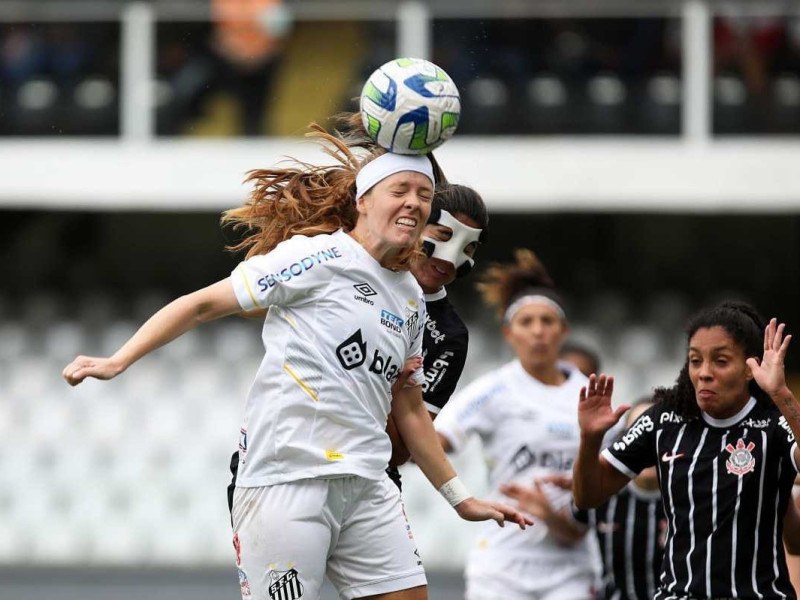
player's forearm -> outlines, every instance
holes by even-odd
[[[594,435],[581,435],[578,453],[573,468],[573,494],[575,503],[580,509],[597,507],[608,497],[603,492],[603,481],[601,465],[599,455],[602,443],[602,436]]]
[[[139,330],[110,358],[122,372],[143,356],[168,343],[201,323],[239,311],[232,289],[228,283],[225,290],[226,280],[176,299],[158,311],[139,328]]]
[[[576,522],[572,516],[565,511],[552,511],[544,520],[549,532],[552,536],[559,544],[568,546],[576,543],[583,539],[586,534],[586,528],[580,524]]]
[[[403,409],[393,411],[396,426],[412,457],[428,480],[438,489],[445,483],[457,475],[446,456],[433,427],[432,421],[420,397],[419,400],[411,397],[405,399]]]
[[[782,414],[795,439],[800,441],[800,405],[794,395],[788,387],[785,386],[780,390],[769,395]],[[800,465],[800,449],[795,449],[795,461]]]
[[[781,412],[796,439],[800,439],[800,405],[794,395],[788,387],[784,386],[782,389],[769,395]]]

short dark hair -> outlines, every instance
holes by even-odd
[[[489,222],[488,211],[482,198],[474,189],[461,185],[448,183],[436,184],[432,204],[432,210],[445,210],[452,215],[460,213],[474,220],[483,231],[482,237],[484,241]]]

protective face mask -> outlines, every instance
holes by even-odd
[[[471,243],[480,241],[482,229],[470,227],[462,223],[445,210],[439,210],[431,213],[428,223],[446,226],[452,230],[452,237],[446,241],[437,240],[427,237],[423,237],[423,246],[429,257],[449,262],[455,266],[458,278],[465,275],[471,270],[475,261],[464,252]]]

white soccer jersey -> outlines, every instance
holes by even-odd
[[[349,474],[376,480],[384,477],[392,446],[385,430],[391,396],[390,389],[408,357],[421,355],[425,304],[422,292],[411,273],[386,270],[358,243],[341,230],[329,235],[295,236],[283,242],[268,254],[253,257],[237,265],[230,278],[242,309],[270,308],[263,327],[265,354],[247,398],[241,438],[238,486],[255,487],[315,477],[333,477]],[[410,379],[418,385],[425,379],[421,368]]]
[[[470,435],[477,434],[481,439],[494,498],[509,502],[498,490],[500,484],[511,482],[532,485],[534,478],[556,473],[570,474],[579,447],[579,432],[577,409],[580,388],[587,384],[587,378],[571,365],[560,362],[559,366],[567,375],[566,382],[557,386],[545,385],[525,372],[519,361],[515,360],[480,378],[455,395],[440,413],[434,423],[437,430],[447,438],[456,451],[462,448]],[[522,561],[534,565],[526,576],[530,581],[515,583],[525,589],[550,587],[555,581],[592,572],[598,566],[592,557],[588,537],[574,546],[559,545],[548,535],[546,526],[539,521],[525,532],[513,527],[499,528],[489,521],[489,526],[484,526],[476,546],[471,554],[468,575],[484,574],[488,577]],[[570,506],[571,494],[548,485],[547,490],[557,508]]]

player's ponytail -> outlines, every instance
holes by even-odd
[[[543,296],[555,303],[562,312],[563,302],[555,289],[555,284],[544,266],[535,253],[528,249],[516,249],[514,253],[514,263],[494,263],[489,266],[476,285],[482,296],[485,303],[496,310],[499,318],[504,319],[509,308],[520,298],[530,295]]]

